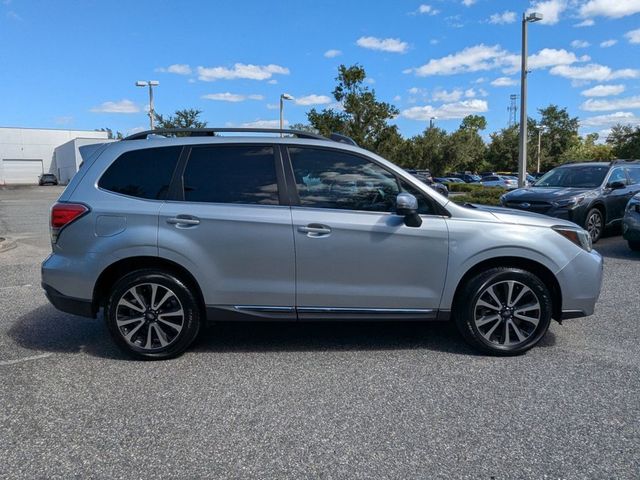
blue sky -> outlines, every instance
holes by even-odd
[[[535,119],[538,109],[552,103],[567,107],[572,115],[581,117],[581,132],[605,132],[616,122],[640,124],[640,0],[556,0],[536,1],[469,0],[383,1],[195,1],[48,1],[0,0],[0,126],[92,129],[107,127],[127,133],[146,127],[147,91],[134,86],[135,80],[160,80],[155,96],[156,111],[167,114],[182,108],[199,108],[211,126],[272,125],[278,118],[277,104],[280,93],[289,93],[297,99],[286,103],[285,116],[289,123],[305,122],[307,109],[334,106],[331,97],[338,65],[359,63],[364,67],[379,98],[397,106],[402,114],[395,120],[404,136],[420,133],[434,116],[438,125],[449,130],[457,128],[464,114],[482,114],[488,118],[488,132],[507,126],[509,94],[519,93],[520,20],[522,12],[533,9],[543,13],[544,21],[529,26],[530,47],[529,112]]]

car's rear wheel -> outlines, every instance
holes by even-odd
[[[515,355],[525,352],[537,344],[548,330],[552,312],[552,301],[550,293],[543,282],[535,275],[527,271],[515,268],[494,268],[470,278],[456,297],[454,308],[454,320],[464,339],[480,352],[497,355]]]
[[[164,359],[178,356],[186,350],[196,337],[200,328],[201,315],[199,305],[195,295],[183,281],[172,274],[157,270],[139,270],[126,275],[116,282],[112,289],[105,310],[105,318],[110,332],[115,342],[125,352],[137,358],[148,359]]]
[[[601,210],[597,208],[592,208],[588,213],[586,217],[585,224],[585,228],[591,237],[592,242],[595,243],[601,238],[604,228],[604,217]]]

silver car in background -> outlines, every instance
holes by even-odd
[[[101,310],[113,339],[123,350],[140,359],[167,358],[183,353],[196,337],[203,321],[276,320],[301,321],[454,320],[464,338],[482,353],[508,355],[519,354],[534,346],[546,333],[551,320],[591,315],[600,292],[603,262],[584,230],[567,221],[505,209],[461,206],[449,201],[397,166],[359,147],[305,132],[268,130],[245,132],[243,136],[219,136],[228,129],[209,129],[184,132],[144,132],[93,150],[51,211],[52,254],[42,263],[42,285],[52,305],[63,311],[95,318]]]

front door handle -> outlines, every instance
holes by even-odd
[[[200,221],[198,218],[190,215],[178,215],[174,217],[167,218],[166,222],[173,225],[180,226],[192,226],[199,225]]]
[[[331,228],[325,225],[319,224],[310,224],[306,226],[302,226],[298,227],[298,231],[302,233],[306,233],[310,237],[315,238],[329,235],[331,232]]]

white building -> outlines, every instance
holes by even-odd
[[[106,142],[110,141],[107,132],[95,131],[22,128],[12,128],[0,127],[0,185],[31,184],[37,184],[39,176],[43,173],[54,173],[61,183],[67,183],[77,170],[81,160],[78,148],[85,145]]]

